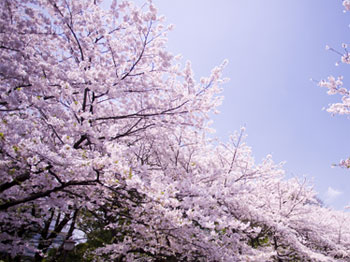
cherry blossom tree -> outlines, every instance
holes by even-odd
[[[332,95],[342,95],[341,102],[332,104],[328,107],[327,111],[332,114],[348,115],[350,113],[349,109],[350,101],[350,91],[343,86],[343,76],[335,77],[330,75],[326,80],[322,80],[319,82],[319,86],[327,88],[328,90],[327,94]],[[343,51],[341,52],[327,45],[326,49],[334,52],[340,56],[340,62],[346,64],[350,64],[350,54],[348,50],[348,44],[344,43],[343,42],[342,47]],[[346,168],[350,168],[350,158],[340,161],[339,166]],[[344,12],[350,12],[350,1],[344,0],[343,3],[344,8]],[[338,61],[336,64],[338,65]]]
[[[35,261],[42,261],[59,235],[66,239],[75,238],[77,228],[89,236],[94,227],[109,234],[100,246],[88,250],[84,255],[86,260],[108,261],[345,261],[350,259],[350,218],[348,214],[329,210],[319,205],[315,193],[307,182],[296,179],[285,180],[282,166],[273,162],[270,155],[259,164],[255,163],[250,148],[244,143],[244,130],[235,133],[227,144],[208,137],[210,126],[209,112],[215,112],[222,99],[220,95],[221,74],[226,62],[213,69],[210,76],[196,81],[189,62],[182,65],[179,57],[175,57],[166,50],[166,35],[171,26],[167,26],[150,0],[140,7],[129,1],[112,1],[109,9],[103,7],[101,1],[4,0],[0,4],[0,61],[0,116],[0,161],[0,251],[3,256],[14,257],[33,252]]]

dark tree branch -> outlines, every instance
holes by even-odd
[[[0,185],[0,193],[1,193],[10,188],[16,185],[20,185],[23,182],[30,178],[30,173],[28,172],[25,173],[20,175],[14,178],[11,182],[7,182]]]
[[[84,141],[88,139],[88,136],[85,134],[81,136],[80,139],[76,142],[75,143],[73,146],[74,149],[78,149],[82,146],[80,146]]]
[[[96,121],[101,120],[113,120],[131,118],[145,118],[154,116],[165,115],[171,115],[187,113],[188,111],[175,112],[171,112],[180,108],[190,101],[188,100],[175,107],[168,109],[162,111],[157,113],[142,114],[141,112],[146,110],[144,109],[139,111],[139,112],[127,115],[119,116],[101,117],[95,119]]]
[[[99,172],[97,178],[98,179],[91,180],[79,181],[75,181],[75,180],[64,183],[59,186],[55,187],[52,189],[41,192],[35,193],[27,197],[21,199],[15,200],[10,200],[2,204],[0,204],[0,210],[6,210],[11,207],[28,202],[33,201],[37,199],[45,197],[50,196],[51,193],[59,192],[66,188],[71,186],[88,185],[94,185],[98,182],[99,176]]]

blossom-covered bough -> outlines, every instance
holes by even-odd
[[[343,114],[347,115],[350,114],[350,94],[349,90],[343,87],[343,75],[336,78],[333,76],[329,76],[326,80],[322,80],[319,82],[319,86],[328,88],[327,94],[332,95],[342,95],[341,102],[337,103],[331,104],[327,110],[327,111],[333,115],[338,114],[343,115]],[[334,52],[340,56],[340,62],[346,64],[350,64],[350,53],[348,49],[348,44],[344,43],[342,45],[343,51],[341,52],[327,45],[326,49]],[[346,168],[350,168],[350,158],[340,161],[339,166]],[[350,0],[343,0],[344,12],[350,12]],[[340,63],[338,62],[335,64],[337,65]]]
[[[221,101],[220,93],[221,73],[225,63],[213,69],[211,75],[196,82],[189,62],[182,66],[179,59],[166,51],[166,33],[169,29],[150,1],[139,7],[128,1],[114,2],[106,9],[101,1],[37,0],[5,0],[0,2],[0,89],[0,161],[0,256],[4,258],[33,254],[36,261],[43,261],[59,238],[78,238],[77,229],[91,236],[91,225],[111,236],[98,246],[86,250],[81,261],[344,261],[350,260],[350,218],[348,214],[329,210],[319,205],[312,189],[304,180],[284,180],[282,166],[273,163],[270,155],[260,164],[255,164],[250,149],[244,142],[244,130],[233,135],[228,143],[224,144],[207,137],[209,130],[209,113],[214,112]]]

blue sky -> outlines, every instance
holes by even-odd
[[[334,53],[325,50],[326,44],[341,51],[341,43],[350,43],[349,31],[350,13],[344,14],[340,0],[283,0],[225,0],[211,1],[179,0],[175,1],[153,0],[159,11],[167,17],[167,22],[175,24],[175,29],[169,35],[168,48],[174,54],[182,53],[184,60],[191,60],[196,78],[209,75],[211,69],[227,58],[229,63],[224,72],[224,76],[231,79],[224,87],[224,104],[219,108],[222,113],[214,117],[214,127],[217,131],[216,135],[224,140],[234,131],[245,125],[247,132],[247,143],[252,147],[257,163],[267,154],[271,154],[276,162],[286,161],[285,168],[287,176],[305,177],[312,179],[319,196],[328,206],[341,209],[350,202],[350,170],[331,168],[332,164],[350,155],[350,141],[349,137],[350,121],[346,116],[333,116],[321,109],[330,103],[338,101],[341,97],[331,97],[326,94],[326,90],[319,87],[310,78],[321,80],[330,75],[344,75],[345,83],[350,83],[350,75],[346,73],[350,68],[345,65],[335,66],[340,57]]]

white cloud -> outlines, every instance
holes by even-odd
[[[338,197],[344,193],[342,192],[337,190],[331,187],[328,187],[328,188],[325,195],[326,195],[326,201],[328,202],[332,202]]]

